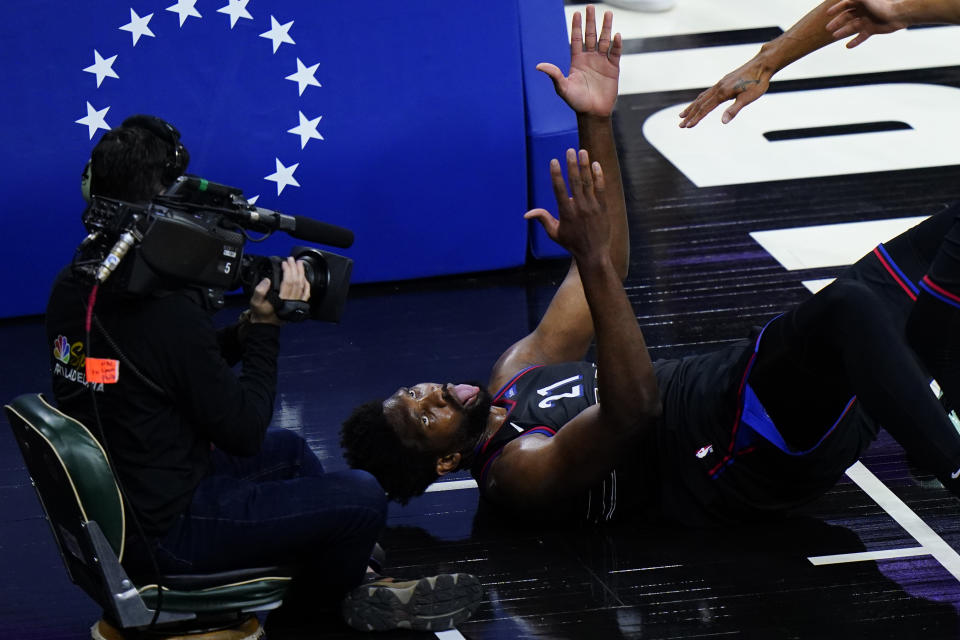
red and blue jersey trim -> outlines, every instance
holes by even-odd
[[[514,377],[500,388],[493,398],[494,403],[504,400],[503,396],[522,376],[533,370],[543,367],[545,365],[532,365],[520,370]]]
[[[542,365],[532,365],[521,370],[497,391],[493,398],[492,403],[507,409],[507,419],[517,403],[511,399],[504,398],[504,396],[510,388],[514,386],[520,378],[531,371],[544,366]],[[478,444],[474,451],[475,455],[484,455],[491,441],[498,435],[495,432],[492,436],[482,443]],[[484,472],[489,465],[490,460],[484,466]],[[499,451],[494,456],[499,455]]]
[[[483,466],[480,473],[480,477],[477,482],[482,487],[485,483],[486,475],[492,464],[501,454],[506,445],[515,440],[535,433],[549,437],[553,437],[556,433],[556,430],[544,425],[540,425],[518,434],[517,438],[512,439],[506,443],[494,452]]]
[[[549,437],[553,437],[557,433],[555,429],[543,425],[529,429],[518,436],[521,437],[529,435],[533,433],[538,433]]]
[[[490,456],[487,461],[483,466],[480,473],[480,477],[478,480],[478,484],[482,489],[485,485],[485,481],[487,473],[492,464],[501,454],[503,450],[503,446]]]
[[[768,416],[749,384],[749,378],[756,361],[760,342],[765,331],[780,315],[766,324],[756,339],[753,352],[746,367],[738,389],[737,411],[732,429],[730,441],[725,455],[708,473],[714,480],[739,457],[757,450],[751,443],[756,441],[755,435],[758,435],[788,455],[797,456],[808,454],[819,446],[836,428],[847,414],[856,400],[856,395],[850,398],[840,415],[814,446],[804,451],[797,451],[787,444]],[[748,433],[741,437],[740,425],[748,427],[753,433]]]
[[[938,285],[925,275],[920,282],[920,287],[934,297],[956,308],[960,308],[960,297]]]
[[[915,301],[919,290],[900,268],[889,254],[882,243],[873,250],[873,254],[877,257],[881,264],[910,298]]]
[[[916,286],[899,267],[881,243],[872,251],[886,270],[914,302],[921,289],[938,299],[956,308],[960,308],[960,296],[945,289],[930,279],[928,275],[924,275]]]
[[[733,462],[734,456],[752,451],[752,447],[743,451],[735,451],[738,432],[744,407],[744,394],[750,374],[757,358],[760,341],[765,331],[781,315],[778,315],[767,323],[760,332],[755,342],[754,347],[738,388],[738,395],[737,410],[731,432],[730,442],[727,448],[727,452],[718,464],[713,467],[708,473],[714,478],[724,468]]]

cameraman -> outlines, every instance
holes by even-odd
[[[351,625],[390,628],[405,620],[415,628],[419,609],[427,600],[449,601],[454,622],[464,620],[479,601],[480,587],[473,576],[397,583],[364,571],[387,516],[384,491],[369,473],[352,470],[327,473],[301,436],[285,429],[269,429],[276,389],[280,320],[265,297],[272,283],[266,278],[255,287],[248,310],[235,325],[216,332],[202,291],[180,284],[149,295],[132,296],[105,285],[93,298],[90,283],[68,265],[56,278],[46,312],[47,343],[52,346],[53,392],[61,410],[89,426],[107,448],[135,519],[128,529],[123,564],[132,577],[154,581],[156,569],[162,574],[219,572],[247,566],[288,566],[298,571],[285,604],[270,619],[309,623],[319,606],[335,605],[352,589],[342,611]],[[90,195],[147,204],[184,173],[190,157],[173,126],[153,116],[134,116],[104,135],[93,150],[83,181]],[[289,258],[282,263],[281,299],[308,301],[310,293],[302,264]],[[85,379],[86,357],[119,360],[119,375],[115,384],[103,384]],[[87,305],[94,305],[87,334]],[[230,367],[240,362],[239,377]]]

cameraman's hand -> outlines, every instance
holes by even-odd
[[[310,286],[305,275],[303,263],[288,256],[281,265],[282,271],[282,280],[279,293],[280,300],[298,300],[306,302],[310,297]],[[276,314],[272,304],[265,298],[271,287],[271,282],[269,278],[264,278],[255,288],[250,301],[250,322],[255,323],[267,323],[280,326],[282,322]]]

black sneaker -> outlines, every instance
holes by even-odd
[[[345,597],[342,606],[343,617],[349,626],[362,631],[381,631],[400,628],[421,631],[439,631],[448,630],[467,620],[480,604],[483,589],[475,576],[464,573],[456,573],[433,576],[407,581],[394,581],[389,578],[378,578],[356,588]]]

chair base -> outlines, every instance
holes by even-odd
[[[91,628],[91,640],[137,640],[149,638],[151,640],[259,640],[264,637],[264,631],[256,616],[251,616],[229,628],[212,631],[201,631],[194,633],[171,630],[171,635],[166,635],[161,631],[156,630],[148,632],[141,630],[119,630],[104,619],[97,621]]]

